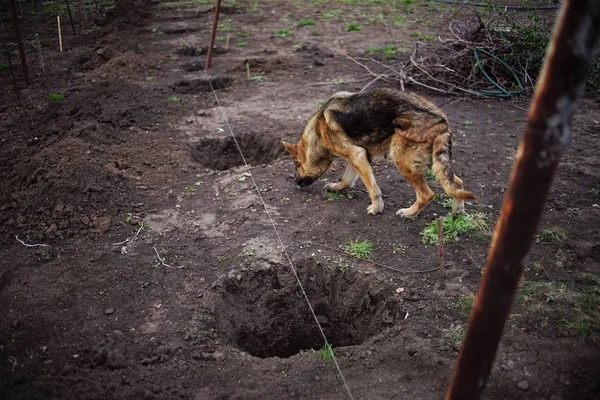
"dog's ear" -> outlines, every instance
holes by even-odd
[[[297,152],[296,145],[285,141],[282,142],[285,149],[290,153],[293,158],[296,158]]]

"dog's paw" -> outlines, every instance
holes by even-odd
[[[338,183],[328,183],[324,186],[324,190],[330,192],[338,192],[344,189],[344,188],[341,182],[336,182]]]
[[[404,209],[399,209],[396,213],[396,215],[401,217],[404,218],[415,219],[418,214],[418,212],[414,212],[412,208],[402,208]]]
[[[367,214],[369,215],[373,215],[380,214],[383,210],[383,203],[381,200],[380,202],[371,204],[371,205],[367,207]]]

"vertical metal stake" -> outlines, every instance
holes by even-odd
[[[206,59],[205,68],[207,71],[211,66],[211,60],[212,52],[214,44],[218,22],[219,17],[221,0],[216,0],[215,9],[213,15],[213,21],[208,49],[207,50],[207,55]]]
[[[69,2],[68,0],[65,0],[68,13],[69,18],[73,33],[74,36],[76,36],[76,32],[75,27],[73,21],[72,15],[70,7]]]
[[[41,44],[39,38],[39,34],[36,33],[35,35],[39,54],[40,61],[42,69],[42,73],[45,73],[45,70],[44,63],[42,55]]]
[[[13,19],[13,23],[14,27],[20,55],[23,72],[26,84],[28,87],[30,84],[29,75],[25,53],[23,43],[20,32],[18,19],[15,6],[14,0],[9,0],[9,2]]]

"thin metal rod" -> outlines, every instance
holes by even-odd
[[[445,400],[463,400],[480,399],[487,383],[523,268],[522,262],[530,249],[559,160],[568,146],[572,117],[581,97],[600,30],[600,2],[596,0],[566,1],[559,14],[529,113],[524,135],[521,141],[507,192],[491,246],[488,259],[472,312],[460,355],[454,369],[451,383]]]
[[[24,47],[19,27],[19,23],[15,5],[14,0],[9,0],[10,7],[13,19],[13,23],[21,60],[21,64],[23,69],[23,73],[26,84],[28,86],[30,85],[29,74]]]
[[[10,71],[15,92],[16,95],[19,102],[20,104],[21,102],[20,97],[20,93],[17,81],[14,72],[14,70],[11,58],[10,53],[7,53],[7,57]]]
[[[41,47],[41,44],[39,38],[39,34],[36,33],[35,35],[37,44],[40,61],[41,67],[42,69],[42,73],[45,73],[45,69],[44,64]]]
[[[211,66],[211,62],[212,52],[216,35],[218,24],[220,9],[221,0],[216,0],[215,5],[213,16],[213,20],[210,39],[206,57],[205,68],[207,71]]]
[[[65,0],[66,4],[66,6],[69,18],[73,33],[74,36],[76,36],[76,32],[73,20],[69,2],[68,0]]]

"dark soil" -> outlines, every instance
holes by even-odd
[[[95,17],[97,27],[72,37],[67,25],[63,26],[65,52],[59,53],[54,25],[40,31],[45,67],[43,74],[36,51],[27,49],[33,84],[27,89],[21,79],[17,98],[8,71],[0,69],[0,308],[0,399],[340,399],[348,397],[331,360],[321,359],[324,341],[297,282],[301,282],[355,399],[441,399],[446,391],[490,244],[490,236],[472,231],[446,244],[447,289],[439,289],[437,248],[423,243],[420,235],[426,224],[448,211],[437,198],[415,220],[401,220],[394,212],[413,203],[415,194],[392,165],[376,164],[375,173],[384,195],[385,209],[382,215],[367,216],[368,197],[361,182],[340,200],[323,196],[323,185],[342,176],[344,165],[338,161],[321,180],[300,191],[293,182],[294,163],[284,154],[281,140],[297,140],[318,101],[339,90],[358,91],[374,77],[345,53],[376,73],[383,72],[372,51],[393,42],[408,50],[420,39],[419,52],[427,52],[427,43],[413,33],[448,36],[448,20],[457,9],[434,2],[404,2],[394,11],[388,3],[350,4],[346,2],[239,2],[225,5],[211,69],[205,75],[203,50],[208,45],[212,2],[176,3],[121,0],[113,11]],[[598,99],[586,96],[576,113],[571,147],[561,162],[542,220],[484,397],[488,399],[600,399],[600,195]],[[481,214],[492,228],[499,213],[529,104],[529,97],[506,100],[455,98],[423,92],[448,113],[454,134],[454,169],[480,198],[466,206],[467,212]],[[369,240],[376,246],[370,259],[355,259],[342,250],[350,240]],[[296,26],[301,18],[313,18],[315,26]],[[360,24],[361,31],[345,31],[351,21]],[[0,37],[10,37],[10,24],[3,25]],[[64,100],[49,101],[49,94],[62,94]],[[238,151],[239,145],[250,168],[251,176]],[[379,80],[370,87],[395,86]],[[293,35],[274,35],[287,28]]]

